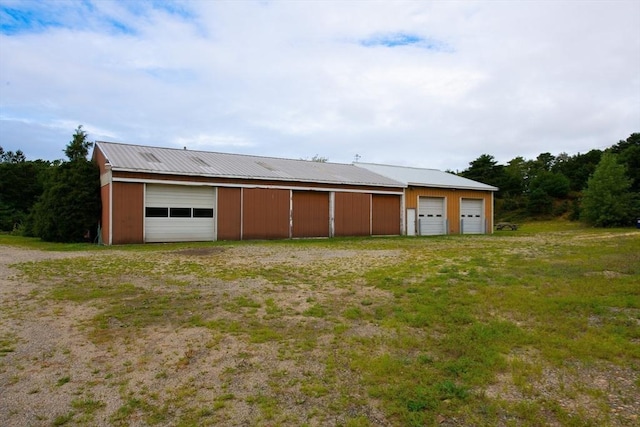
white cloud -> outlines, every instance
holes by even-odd
[[[152,3],[94,1],[85,6],[75,2],[17,2],[0,2],[0,11],[23,12],[34,23],[0,25],[0,144],[11,150],[22,149],[30,157],[57,158],[79,123],[96,139],[116,139],[123,142],[300,158],[318,154],[334,161],[351,162],[356,152],[366,161],[395,163],[458,170],[484,152],[504,162],[519,155],[531,158],[542,152],[579,152],[605,147],[640,130],[640,4],[634,1],[530,2],[174,2],[172,8],[153,9]],[[70,125],[63,135],[58,124]]]

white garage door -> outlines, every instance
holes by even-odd
[[[461,229],[463,234],[480,234],[484,233],[483,201],[482,199],[461,199]]]
[[[418,218],[418,229],[420,235],[441,235],[446,234],[445,199],[446,198],[437,197],[419,197]]]
[[[214,241],[215,231],[214,207],[215,203],[215,189],[211,187],[200,187],[176,185],[162,185],[148,184],[146,188],[145,205],[145,242]]]

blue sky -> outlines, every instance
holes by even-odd
[[[386,1],[304,2],[262,1],[222,2],[190,1],[38,1],[0,0],[0,144],[6,150],[23,150],[29,158],[59,159],[75,128],[82,123],[91,139],[291,158],[309,158],[317,154],[338,162],[352,162],[357,154],[362,161],[459,170],[481,154],[492,154],[502,163],[520,155],[530,159],[542,152],[574,154],[608,146],[640,129],[640,1],[528,1],[390,2]]]

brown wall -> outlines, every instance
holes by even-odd
[[[101,175],[105,173],[106,171],[105,164],[106,160],[101,150],[97,149],[95,151],[94,149],[93,160],[95,162],[98,167]]]
[[[217,240],[241,240],[241,188],[231,188],[219,187],[217,197]]]
[[[113,182],[113,192],[112,229],[113,244],[139,243],[143,243],[143,226],[144,188],[144,184],[138,183],[129,183]]]
[[[335,236],[359,236],[371,234],[370,213],[370,205],[371,195],[364,193],[351,193],[335,192],[334,231]]]
[[[110,206],[110,185],[108,184],[101,187],[101,199],[102,203],[101,220],[101,237],[104,244],[109,244],[109,236],[110,224],[109,220]]]
[[[400,235],[401,217],[401,197],[393,195],[382,195],[374,194],[372,197],[372,235]]]
[[[396,192],[401,193],[404,188],[398,187],[388,187],[357,185],[349,185],[337,183],[319,183],[313,182],[291,181],[266,180],[246,179],[223,178],[195,176],[128,172],[121,172],[115,171],[113,174],[114,178],[130,178],[144,180],[159,180],[198,182],[225,185],[223,184],[240,185],[251,187],[264,187],[268,186],[291,187],[295,189],[295,187],[325,189],[330,188],[334,189],[357,190],[387,192]]]
[[[255,188],[247,188],[243,190],[243,210],[242,229],[243,239],[277,239],[289,237],[289,226],[290,190]]]
[[[436,188],[410,187],[406,189],[405,205],[406,209],[415,208],[417,214],[417,204],[418,196],[441,197],[446,197],[446,208],[450,234],[460,234],[460,210],[461,198],[480,199],[484,199],[484,205],[485,209],[484,216],[487,221],[487,232],[491,233],[493,227],[492,206],[492,192],[488,191],[471,190],[440,189]]]
[[[293,228],[292,233],[293,237],[329,237],[329,192],[305,191],[293,191]]]

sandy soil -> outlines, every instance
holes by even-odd
[[[301,379],[321,377],[325,366],[326,354],[307,354],[304,361],[291,357],[281,358],[282,345],[265,342],[256,344],[230,334],[218,335],[203,327],[174,328],[169,326],[153,326],[134,336],[126,335],[101,344],[88,337],[87,324],[99,311],[94,305],[52,300],[41,297],[47,284],[33,284],[20,278],[11,264],[82,256],[111,257],[118,251],[84,253],[80,252],[45,252],[0,246],[0,337],[12,349],[0,359],[0,426],[95,425],[174,425],[181,415],[169,407],[200,406],[205,410],[213,402],[222,406],[227,396],[233,396],[233,401],[207,420],[208,424],[236,426],[268,425],[268,402],[251,402],[257,396],[268,396],[274,389],[273,381],[282,381],[286,397],[279,402],[292,417],[288,425],[298,425],[301,419],[311,425],[336,425],[351,417],[363,415],[379,426],[390,425],[373,401],[354,407],[338,418],[328,419],[322,415],[323,396],[313,400],[300,391]],[[257,247],[248,246],[235,250],[228,263],[252,262],[266,265],[286,261],[301,264],[313,260],[344,258],[345,262],[356,262],[353,251],[323,251],[290,253]],[[206,297],[215,298],[252,294],[264,284],[255,279],[235,281],[232,286],[222,281],[216,282],[215,291]],[[278,296],[279,306],[300,312],[308,308],[315,291],[301,284],[294,292]],[[215,255],[217,248],[172,251],[173,259]],[[137,287],[150,287],[149,282],[143,277],[131,277]],[[363,327],[350,333],[368,335],[382,333]],[[116,319],[109,319],[109,329],[126,328]],[[340,380],[346,384],[353,380],[349,371],[345,369]],[[118,412],[133,410],[120,421]],[[318,335],[318,342],[330,340],[330,336]],[[160,414],[158,419],[149,420],[149,413]],[[321,330],[323,319],[313,319]],[[379,250],[376,256],[393,255]],[[353,394],[365,393],[354,389]]]
[[[137,335],[126,334],[103,343],[89,337],[89,323],[100,310],[94,305],[44,299],[46,284],[34,284],[22,279],[12,264],[73,257],[109,257],[119,252],[46,252],[0,246],[0,348],[8,349],[0,360],[0,426],[101,425],[172,425],[181,418],[180,406],[201,407],[212,412],[208,424],[236,426],[268,425],[269,394],[281,389],[280,408],[292,416],[282,425],[340,425],[350,418],[361,417],[376,426],[392,425],[362,387],[349,387],[359,381],[349,369],[336,366],[340,385],[351,392],[354,403],[341,416],[327,417],[321,412],[332,402],[320,392],[312,399],[299,388],[307,379],[322,378],[326,365],[327,353],[312,351],[296,357],[297,348],[281,343],[263,342],[253,343],[232,334],[218,334],[204,327],[175,328],[164,324],[153,325]],[[605,364],[574,366],[562,371],[545,367],[526,395],[513,385],[516,379],[506,374],[497,377],[494,385],[478,393],[512,402],[544,398],[555,400],[563,409],[588,414],[604,395],[611,412],[611,425],[640,425],[640,384],[634,369]],[[294,253],[268,247],[246,245],[228,249],[215,248],[193,249],[171,252],[174,260],[202,256],[225,256],[229,264],[250,262],[266,266],[287,262],[290,266],[336,259],[353,271],[366,267],[362,251],[299,250]],[[319,292],[329,292],[337,300],[347,296],[345,289],[316,289],[310,284],[300,283],[282,293],[272,289],[281,308],[288,312],[299,313],[307,309]],[[215,292],[200,290],[205,298],[232,298],[236,295],[250,295],[265,286],[258,278],[229,283],[221,281],[215,283]],[[357,301],[393,297],[380,290],[356,286],[347,292]],[[323,335],[321,331],[329,329],[322,319],[305,320],[306,326],[317,327],[319,347],[331,349],[332,334]],[[370,337],[391,333],[373,323],[350,329],[349,334]],[[365,254],[369,263],[389,262],[397,253],[391,250]],[[508,356],[526,363],[536,363],[536,354],[515,354]],[[587,394],[574,393],[585,388],[598,389],[600,394],[591,400]],[[133,277],[136,286],[151,288],[145,277]],[[116,319],[109,319],[109,329],[126,328]],[[454,420],[442,420],[441,425],[457,425]],[[563,390],[572,390],[573,396],[563,394]],[[282,358],[283,350],[292,353]],[[233,404],[225,402],[233,395]],[[506,426],[514,421],[504,420]],[[155,413],[158,419],[148,418]]]

